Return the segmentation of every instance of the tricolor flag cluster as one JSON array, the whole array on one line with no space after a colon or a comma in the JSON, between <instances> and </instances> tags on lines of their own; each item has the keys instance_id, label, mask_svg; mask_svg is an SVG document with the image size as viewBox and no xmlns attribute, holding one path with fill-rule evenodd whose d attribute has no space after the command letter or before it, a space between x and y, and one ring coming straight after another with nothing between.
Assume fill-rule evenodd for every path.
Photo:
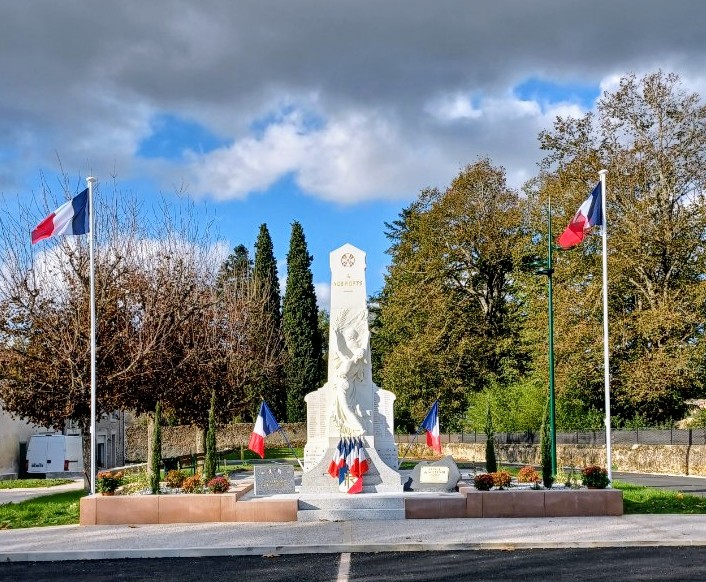
<instances>
[{"instance_id":1,"label":"tricolor flag cluster","mask_svg":"<svg viewBox=\"0 0 706 582\"><path fill-rule=\"evenodd\" d=\"M438 407L438 400L436 400L428 412L420 427L421 428L426 430L426 440L427 446L431 447L437 454L442 454L442 451L440 439L439 418Z\"/></svg>"},{"instance_id":2,"label":"tricolor flag cluster","mask_svg":"<svg viewBox=\"0 0 706 582\"><path fill-rule=\"evenodd\" d=\"M249 440L248 449L254 452L264 459L264 440L266 436L277 431L282 430L265 401L263 399L254 428Z\"/></svg>"},{"instance_id":3,"label":"tricolor flag cluster","mask_svg":"<svg viewBox=\"0 0 706 582\"><path fill-rule=\"evenodd\" d=\"M71 200L66 202L42 221L37 226L31 233L31 243L34 244L44 239L61 235L80 235L89 233L90 228L89 223L89 190L86 189Z\"/></svg>"},{"instance_id":4,"label":"tricolor flag cluster","mask_svg":"<svg viewBox=\"0 0 706 582\"><path fill-rule=\"evenodd\" d=\"M362 492L363 486L363 475L368 471L369 466L365 452L365 447L361 438L343 438L339 442L332 459L329 465L328 472L331 476L339 479L339 488L342 492L351 493L358 493Z\"/></svg>"}]
</instances>

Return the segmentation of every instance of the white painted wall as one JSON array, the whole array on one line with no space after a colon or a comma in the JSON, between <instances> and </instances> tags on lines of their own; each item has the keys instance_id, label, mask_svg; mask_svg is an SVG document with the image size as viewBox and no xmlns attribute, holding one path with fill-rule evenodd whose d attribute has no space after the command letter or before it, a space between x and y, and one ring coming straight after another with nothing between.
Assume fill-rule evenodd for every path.
<instances>
[{"instance_id":1,"label":"white painted wall","mask_svg":"<svg viewBox=\"0 0 706 582\"><path fill-rule=\"evenodd\" d=\"M19 442L28 442L29 436L37 432L38 427L21 420L13 420L9 414L5 410L0 407L0 474L9 473L17 473L19 469Z\"/></svg>"}]
</instances>

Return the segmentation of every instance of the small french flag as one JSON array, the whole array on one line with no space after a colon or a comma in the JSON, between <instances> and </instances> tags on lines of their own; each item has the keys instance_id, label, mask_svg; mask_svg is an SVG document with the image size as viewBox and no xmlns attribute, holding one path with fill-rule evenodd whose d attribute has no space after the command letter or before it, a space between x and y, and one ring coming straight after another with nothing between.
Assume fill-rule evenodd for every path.
<instances>
[{"instance_id":1,"label":"small french flag","mask_svg":"<svg viewBox=\"0 0 706 582\"><path fill-rule=\"evenodd\" d=\"M340 439L331 461L329 465L328 472L334 478L338 477L339 472L340 468L339 464L343 458L343 449L344 447L342 439L341 441Z\"/></svg>"},{"instance_id":2,"label":"small french flag","mask_svg":"<svg viewBox=\"0 0 706 582\"><path fill-rule=\"evenodd\" d=\"M44 239L61 235L80 235L89 233L90 229L89 224L89 190L86 189L71 200L66 202L41 222L37 226L31 233L31 243L34 244Z\"/></svg>"},{"instance_id":3,"label":"small french flag","mask_svg":"<svg viewBox=\"0 0 706 582\"><path fill-rule=\"evenodd\" d=\"M266 436L281 429L281 428L264 400L263 399L260 409L254 428L249 440L248 449L253 451L264 459L264 440Z\"/></svg>"},{"instance_id":4,"label":"small french flag","mask_svg":"<svg viewBox=\"0 0 706 582\"><path fill-rule=\"evenodd\" d=\"M583 241L586 232L595 226L601 226L603 223L602 208L602 194L601 181L594 188L590 195L581 205L573 218L565 230L559 238L557 242L563 249L569 249L577 245Z\"/></svg>"},{"instance_id":5,"label":"small french flag","mask_svg":"<svg viewBox=\"0 0 706 582\"><path fill-rule=\"evenodd\" d=\"M440 440L440 435L438 409L438 400L435 400L422 423L420 427L426 430L426 436L427 446L431 447L437 454L441 454L442 450Z\"/></svg>"}]
</instances>

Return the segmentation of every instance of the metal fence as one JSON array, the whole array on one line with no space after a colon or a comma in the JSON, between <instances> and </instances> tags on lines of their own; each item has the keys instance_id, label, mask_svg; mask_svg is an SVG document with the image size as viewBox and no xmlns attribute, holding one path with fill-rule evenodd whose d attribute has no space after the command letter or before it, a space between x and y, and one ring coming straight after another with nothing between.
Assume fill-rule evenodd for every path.
<instances>
[{"instance_id":1,"label":"metal fence","mask_svg":"<svg viewBox=\"0 0 706 582\"><path fill-rule=\"evenodd\" d=\"M612 429L611 434L611 444L689 445L696 444L706 445L706 429L702 428L686 429L663 429L641 428L629 430L620 430ZM605 430L580 430L578 431L561 431L556 433L556 444L605 445ZM540 444L540 431L526 431L522 432L504 432L495 434L495 444ZM442 443L485 443L486 437L485 432L462 432L460 433L444 433L440 435ZM400 443L406 444L414 441L415 435L397 434L395 439ZM424 435L420 435L419 439L424 442Z\"/></svg>"}]
</instances>

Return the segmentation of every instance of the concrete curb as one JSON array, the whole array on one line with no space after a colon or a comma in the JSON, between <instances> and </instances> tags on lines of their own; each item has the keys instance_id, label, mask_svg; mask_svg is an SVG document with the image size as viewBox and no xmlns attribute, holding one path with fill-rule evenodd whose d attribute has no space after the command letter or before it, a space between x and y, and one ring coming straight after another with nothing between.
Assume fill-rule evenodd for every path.
<instances>
[{"instance_id":1,"label":"concrete curb","mask_svg":"<svg viewBox=\"0 0 706 582\"><path fill-rule=\"evenodd\" d=\"M361 544L299 545L277 546L240 546L217 548L167 548L104 550L47 551L0 552L0 562L76 561L85 560L142 559L149 558L187 558L241 556L268 556L297 554L346 553L355 553L471 551L487 550L496 551L555 549L587 549L591 548L660 547L706 546L706 540L642 540L638 541L517 542L439 543Z\"/></svg>"}]
</instances>

